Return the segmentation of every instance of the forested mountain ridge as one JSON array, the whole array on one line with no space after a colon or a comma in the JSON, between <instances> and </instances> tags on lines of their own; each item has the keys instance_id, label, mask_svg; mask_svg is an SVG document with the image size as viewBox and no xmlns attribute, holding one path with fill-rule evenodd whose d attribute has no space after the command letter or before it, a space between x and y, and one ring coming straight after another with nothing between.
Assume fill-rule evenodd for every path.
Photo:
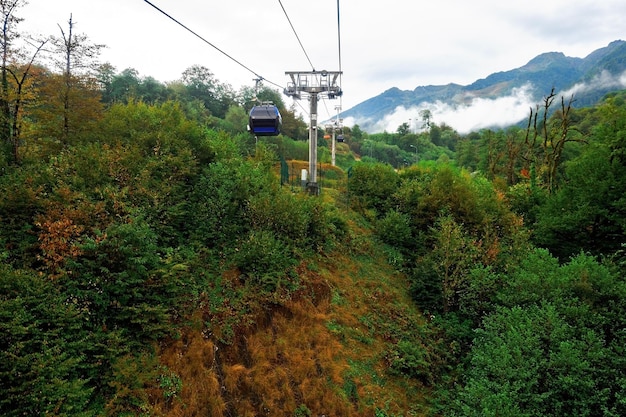
<instances>
[{"instance_id":1,"label":"forested mountain ridge","mask_svg":"<svg viewBox=\"0 0 626 417\"><path fill-rule=\"evenodd\" d=\"M563 93L575 88L571 93L575 94L577 108L593 105L607 93L620 87L619 76L626 71L626 42L617 40L602 48L596 50L584 58L568 57L559 52L550 52L539 55L520 68L495 73L466 86L455 84L435 86L419 86L411 91L392 88L341 113L343 118L350 118L362 128L367 131L377 122L400 106L407 108L417 107L421 104L439 102L455 105L466 103L475 98L495 99L509 95L516 89L525 88L538 103L542 96L554 88L557 93Z\"/></svg>"}]
</instances>

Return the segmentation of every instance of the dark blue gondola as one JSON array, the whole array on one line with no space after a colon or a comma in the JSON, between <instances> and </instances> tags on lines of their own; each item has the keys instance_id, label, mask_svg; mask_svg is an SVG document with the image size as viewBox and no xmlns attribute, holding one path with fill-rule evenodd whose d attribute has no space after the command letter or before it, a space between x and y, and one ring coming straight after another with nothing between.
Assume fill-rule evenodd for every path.
<instances>
[{"instance_id":1,"label":"dark blue gondola","mask_svg":"<svg viewBox=\"0 0 626 417\"><path fill-rule=\"evenodd\" d=\"M337 137L337 142L344 142L344 136L343 134L339 134Z\"/></svg>"},{"instance_id":2,"label":"dark blue gondola","mask_svg":"<svg viewBox=\"0 0 626 417\"><path fill-rule=\"evenodd\" d=\"M257 136L275 136L279 134L282 123L282 118L276 106L272 104L262 104L253 107L250 112L249 119L249 126L251 133Z\"/></svg>"}]
</instances>

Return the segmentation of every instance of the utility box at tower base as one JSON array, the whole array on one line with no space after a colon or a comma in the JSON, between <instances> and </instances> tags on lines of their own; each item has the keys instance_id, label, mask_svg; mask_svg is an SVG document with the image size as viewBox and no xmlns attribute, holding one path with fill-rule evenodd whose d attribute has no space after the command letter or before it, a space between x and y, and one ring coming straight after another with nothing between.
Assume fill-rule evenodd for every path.
<instances>
[{"instance_id":1,"label":"utility box at tower base","mask_svg":"<svg viewBox=\"0 0 626 417\"><path fill-rule=\"evenodd\" d=\"M308 180L308 173L306 169L302 169L301 172L301 184L303 189L306 189Z\"/></svg>"}]
</instances>

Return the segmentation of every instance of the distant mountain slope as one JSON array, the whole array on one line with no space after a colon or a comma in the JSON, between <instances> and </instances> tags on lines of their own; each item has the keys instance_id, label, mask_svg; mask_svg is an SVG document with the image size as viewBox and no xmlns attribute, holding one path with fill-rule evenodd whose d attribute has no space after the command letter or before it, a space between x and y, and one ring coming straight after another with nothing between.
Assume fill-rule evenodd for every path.
<instances>
[{"instance_id":1,"label":"distant mountain slope","mask_svg":"<svg viewBox=\"0 0 626 417\"><path fill-rule=\"evenodd\" d=\"M529 61L526 65L512 70L494 73L467 86L452 84L436 86L420 86L411 91L392 88L343 112L341 116L369 132L382 131L385 126L380 123L383 119L388 118L400 109L437 107L457 110L465 106L471 106L477 99L495 100L523 93L526 100L537 102L554 88L558 92L569 98L573 94L576 100L574 104L579 107L592 105L610 91L626 88L626 77L621 77L626 71L626 41L618 40L593 52L584 58L567 57L562 52L550 52L541 54ZM486 119L484 127L491 127ZM527 110L528 106L525 101L523 105Z\"/></svg>"}]
</instances>

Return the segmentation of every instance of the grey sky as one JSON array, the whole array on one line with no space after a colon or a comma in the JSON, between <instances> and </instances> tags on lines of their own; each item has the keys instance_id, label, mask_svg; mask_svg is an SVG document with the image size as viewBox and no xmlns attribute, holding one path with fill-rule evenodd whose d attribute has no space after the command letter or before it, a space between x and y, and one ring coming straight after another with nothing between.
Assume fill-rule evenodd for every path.
<instances>
[{"instance_id":1,"label":"grey sky","mask_svg":"<svg viewBox=\"0 0 626 417\"><path fill-rule=\"evenodd\" d=\"M418 86L456 83L465 85L495 72L509 70L523 65L540 53L557 51L573 57L583 57L614 40L626 38L626 2L621 0L528 0L523 2L503 0L445 0L431 1L385 0L340 0L343 82L344 96L340 102L345 110L392 87L411 90ZM18 13L26 20L19 26L28 32L59 35L58 24L65 28L71 12L78 32L86 34L92 42L108 45L101 57L103 62L110 62L119 71L131 67L139 71L141 76L151 76L163 82L177 80L186 68L196 64L209 68L219 80L239 89L243 85L252 86L254 75L195 37L158 12L143 0L29 0L29 4ZM149 0L213 44L265 78L280 85L287 85L286 71L310 71L311 67L290 26L278 0ZM281 0L316 70L338 70L337 0ZM327 105L332 114L340 101L336 100Z\"/></svg>"}]
</instances>

